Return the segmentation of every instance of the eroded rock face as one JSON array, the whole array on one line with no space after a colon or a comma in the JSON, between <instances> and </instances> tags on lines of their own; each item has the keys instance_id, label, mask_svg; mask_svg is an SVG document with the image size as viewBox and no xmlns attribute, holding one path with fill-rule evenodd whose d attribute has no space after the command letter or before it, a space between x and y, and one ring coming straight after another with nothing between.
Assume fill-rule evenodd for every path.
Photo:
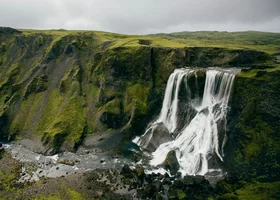
<instances>
[{"instance_id":1,"label":"eroded rock face","mask_svg":"<svg viewBox=\"0 0 280 200\"><path fill-rule=\"evenodd\" d=\"M165 161L164 160L163 164L162 164L165 169L169 170L172 175L175 175L180 168L180 166L177 159L176 154L177 153L173 150L171 151L167 154Z\"/></svg>"},{"instance_id":2,"label":"eroded rock face","mask_svg":"<svg viewBox=\"0 0 280 200\"><path fill-rule=\"evenodd\" d=\"M116 37L110 38L105 42L99 41L94 32L86 34L82 32L72 34L65 32L65 36L59 37L50 33L38 32L23 34L24 32L9 28L0 28L0 39L2 43L0 47L0 95L2 99L0 103L0 138L12 140L27 130L28 133L41 136L46 148L54 149L57 144L61 146L60 151L70 151L79 147L88 135L106 133L126 127L125 134L127 140L144 132L147 125L153 116L159 113L167 79L174 69L183 67L236 66L255 63L264 63L271 59L268 55L262 52L243 50L235 50L207 47L165 48L152 45L153 39L139 41L140 46L122 46L111 48L116 42ZM200 72L197 76L199 91L203 91L200 86L204 85L205 74ZM158 145L169 140L167 133L164 141L152 142L149 147L152 151ZM61 133L68 133L62 142L56 142L54 136ZM192 115L196 111L180 105L181 110L189 109L188 113ZM195 86L194 77L190 77L190 85ZM196 90L196 86L189 89Z\"/></svg>"},{"instance_id":3,"label":"eroded rock face","mask_svg":"<svg viewBox=\"0 0 280 200\"><path fill-rule=\"evenodd\" d=\"M236 78L231 101L231 108L227 118L228 120L228 126L230 131L227 133L228 139L225 148L225 153L224 162L228 171L233 175L248 179L258 177L262 180L269 181L279 181L280 169L279 165L280 157L280 148L275 142L279 141L280 117L280 107L279 94L280 82L279 80L280 72L276 71L265 74L261 77L256 78L238 77Z\"/></svg>"},{"instance_id":4,"label":"eroded rock face","mask_svg":"<svg viewBox=\"0 0 280 200\"><path fill-rule=\"evenodd\" d=\"M143 156L141 151L138 145L132 142L129 142L126 146L125 144L124 151L124 155L125 157L130 159L136 162L140 161L141 160Z\"/></svg>"},{"instance_id":5,"label":"eroded rock face","mask_svg":"<svg viewBox=\"0 0 280 200\"><path fill-rule=\"evenodd\" d=\"M150 152L152 152L156 150L160 145L167 142L172 141L172 136L170 135L168 130L166 126L162 122L158 124L157 124L155 128L151 128L144 137L146 140L144 141L148 141L144 148L146 150Z\"/></svg>"},{"instance_id":6,"label":"eroded rock face","mask_svg":"<svg viewBox=\"0 0 280 200\"><path fill-rule=\"evenodd\" d=\"M100 120L101 122L111 128L118 129L122 127L125 123L123 119L124 119L124 116L120 114L116 114L105 112L101 115Z\"/></svg>"}]
</instances>

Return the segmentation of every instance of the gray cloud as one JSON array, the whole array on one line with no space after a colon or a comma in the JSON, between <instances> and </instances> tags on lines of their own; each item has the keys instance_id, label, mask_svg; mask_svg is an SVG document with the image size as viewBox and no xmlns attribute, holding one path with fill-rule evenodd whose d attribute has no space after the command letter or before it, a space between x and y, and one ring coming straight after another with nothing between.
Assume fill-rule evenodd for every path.
<instances>
[{"instance_id":1,"label":"gray cloud","mask_svg":"<svg viewBox=\"0 0 280 200\"><path fill-rule=\"evenodd\" d=\"M131 33L140 34L162 32L208 30L230 31L253 30L280 32L280 0L140 0L47 0L0 0L0 26L8 26L20 28L53 29L63 28L68 29L76 29L99 30L124 33Z\"/></svg>"}]
</instances>

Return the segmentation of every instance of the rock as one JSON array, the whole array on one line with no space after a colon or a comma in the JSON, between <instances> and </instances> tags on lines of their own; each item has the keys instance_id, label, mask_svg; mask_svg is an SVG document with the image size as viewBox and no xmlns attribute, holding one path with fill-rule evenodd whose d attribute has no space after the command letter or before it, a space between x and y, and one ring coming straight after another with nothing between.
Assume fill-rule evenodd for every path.
<instances>
[{"instance_id":1,"label":"rock","mask_svg":"<svg viewBox=\"0 0 280 200\"><path fill-rule=\"evenodd\" d=\"M181 172L177 172L175 176L175 178L180 179L182 177L182 173Z\"/></svg>"},{"instance_id":2,"label":"rock","mask_svg":"<svg viewBox=\"0 0 280 200\"><path fill-rule=\"evenodd\" d=\"M141 160L142 156L142 154L138 145L132 142L130 142L126 144L124 148L124 157L128 158L134 161L135 162L137 162Z\"/></svg>"},{"instance_id":3,"label":"rock","mask_svg":"<svg viewBox=\"0 0 280 200\"><path fill-rule=\"evenodd\" d=\"M148 132L141 138L141 142L140 146L141 146L148 151L152 152L156 150L160 145L167 142L172 141L173 138L172 137L169 133L169 132L166 126L162 122L157 124L156 124L154 128L150 128L149 132Z\"/></svg>"},{"instance_id":4,"label":"rock","mask_svg":"<svg viewBox=\"0 0 280 200\"><path fill-rule=\"evenodd\" d=\"M142 167L137 167L136 169L138 181L138 182L141 186L144 182L145 176L144 168Z\"/></svg>"},{"instance_id":5,"label":"rock","mask_svg":"<svg viewBox=\"0 0 280 200\"><path fill-rule=\"evenodd\" d=\"M105 163L105 159L103 157L100 161L100 163Z\"/></svg>"},{"instance_id":6,"label":"rock","mask_svg":"<svg viewBox=\"0 0 280 200\"><path fill-rule=\"evenodd\" d=\"M165 177L163 181L163 183L167 185L171 185L171 181L170 177Z\"/></svg>"},{"instance_id":7,"label":"rock","mask_svg":"<svg viewBox=\"0 0 280 200\"><path fill-rule=\"evenodd\" d=\"M200 175L197 175L193 177L194 183L197 185L201 184L205 181L206 181L205 177Z\"/></svg>"},{"instance_id":8,"label":"rock","mask_svg":"<svg viewBox=\"0 0 280 200\"><path fill-rule=\"evenodd\" d=\"M162 186L160 182L159 181L155 181L157 182L153 183L153 185L156 189L158 191L162 189Z\"/></svg>"},{"instance_id":9,"label":"rock","mask_svg":"<svg viewBox=\"0 0 280 200\"><path fill-rule=\"evenodd\" d=\"M179 190L174 188L173 190L173 188L169 190L168 193L168 199L173 200L182 200L187 199L187 195L183 192L185 191Z\"/></svg>"},{"instance_id":10,"label":"rock","mask_svg":"<svg viewBox=\"0 0 280 200\"><path fill-rule=\"evenodd\" d=\"M124 117L122 114L116 114L108 112L104 112L100 117L100 122L107 125L110 128L112 128L116 129L121 128L124 124L125 126ZM113 100L111 99L107 101Z\"/></svg>"},{"instance_id":11,"label":"rock","mask_svg":"<svg viewBox=\"0 0 280 200\"><path fill-rule=\"evenodd\" d=\"M165 161L164 160L163 164L162 164L165 169L169 170L172 175L175 175L180 168L180 166L177 159L176 154L177 153L173 150L171 151L167 154Z\"/></svg>"},{"instance_id":12,"label":"rock","mask_svg":"<svg viewBox=\"0 0 280 200\"><path fill-rule=\"evenodd\" d=\"M3 147L0 147L0 154L3 154L5 150L4 149ZM1 158L1 157L0 156L0 158Z\"/></svg>"},{"instance_id":13,"label":"rock","mask_svg":"<svg viewBox=\"0 0 280 200\"><path fill-rule=\"evenodd\" d=\"M125 173L130 173L132 171L128 165L126 164L125 164L122 169L122 172Z\"/></svg>"},{"instance_id":14,"label":"rock","mask_svg":"<svg viewBox=\"0 0 280 200\"><path fill-rule=\"evenodd\" d=\"M185 186L189 186L194 185L194 181L193 176L185 176L182 181L182 182Z\"/></svg>"},{"instance_id":15,"label":"rock","mask_svg":"<svg viewBox=\"0 0 280 200\"><path fill-rule=\"evenodd\" d=\"M184 187L184 183L183 185L182 181L178 180L174 180L173 187L180 188L178 189L183 189Z\"/></svg>"},{"instance_id":16,"label":"rock","mask_svg":"<svg viewBox=\"0 0 280 200\"><path fill-rule=\"evenodd\" d=\"M75 165L75 161L70 159L62 158L60 158L60 160L59 158L57 162L60 164L63 164L73 166Z\"/></svg>"}]
</instances>

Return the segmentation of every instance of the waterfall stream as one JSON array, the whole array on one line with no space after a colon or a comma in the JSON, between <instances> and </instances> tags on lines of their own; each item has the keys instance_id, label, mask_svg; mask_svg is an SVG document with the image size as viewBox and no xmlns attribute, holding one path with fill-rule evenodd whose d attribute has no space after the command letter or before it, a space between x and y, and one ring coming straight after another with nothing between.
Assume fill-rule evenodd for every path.
<instances>
[{"instance_id":1,"label":"waterfall stream","mask_svg":"<svg viewBox=\"0 0 280 200\"><path fill-rule=\"evenodd\" d=\"M170 151L175 151L177 160L179 164L179 171L184 175L204 175L212 171L219 171L219 162L223 162L223 149L226 139L226 117L228 109L228 105L230 94L232 89L235 76L239 71L238 69L221 69L217 68L197 69L186 68L184 69L176 69L170 76L166 87L165 94L160 114L157 119L150 123L143 135L134 139L134 142L138 144L141 148L150 152L151 156L150 165L155 166L160 166L165 160Z\"/></svg>"}]
</instances>

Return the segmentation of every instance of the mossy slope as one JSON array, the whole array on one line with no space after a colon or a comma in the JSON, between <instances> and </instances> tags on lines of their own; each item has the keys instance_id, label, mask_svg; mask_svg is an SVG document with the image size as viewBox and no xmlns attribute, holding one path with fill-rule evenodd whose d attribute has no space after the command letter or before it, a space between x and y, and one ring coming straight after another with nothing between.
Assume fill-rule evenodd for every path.
<instances>
[{"instance_id":1,"label":"mossy slope","mask_svg":"<svg viewBox=\"0 0 280 200\"><path fill-rule=\"evenodd\" d=\"M2 139L31 138L35 135L39 136L49 152L57 152L63 150L72 150L82 144L87 135L92 135L111 132L122 132L125 140L131 139L132 135L142 134L147 123L159 112L167 80L175 68L184 67L207 67L211 66L228 67L239 67L264 66L262 72L268 65L277 70L277 62L272 54L255 50L254 48L248 49L213 47L191 47L187 42L183 43L160 37L150 36L132 36L109 33L82 31L66 31L62 30L52 31L17 30L6 28L0 28L0 135Z\"/></svg>"},{"instance_id":2,"label":"mossy slope","mask_svg":"<svg viewBox=\"0 0 280 200\"><path fill-rule=\"evenodd\" d=\"M247 180L255 179L259 181L275 181L279 180L280 174L280 136L279 132L280 128L280 104L279 100L280 96L280 79L279 81L280 74L279 70L274 72L258 73L256 76L248 78L241 75L237 76L234 87L231 104L231 110L228 117L229 123L229 138L227 143L225 160L234 176L237 176Z\"/></svg>"}]
</instances>

